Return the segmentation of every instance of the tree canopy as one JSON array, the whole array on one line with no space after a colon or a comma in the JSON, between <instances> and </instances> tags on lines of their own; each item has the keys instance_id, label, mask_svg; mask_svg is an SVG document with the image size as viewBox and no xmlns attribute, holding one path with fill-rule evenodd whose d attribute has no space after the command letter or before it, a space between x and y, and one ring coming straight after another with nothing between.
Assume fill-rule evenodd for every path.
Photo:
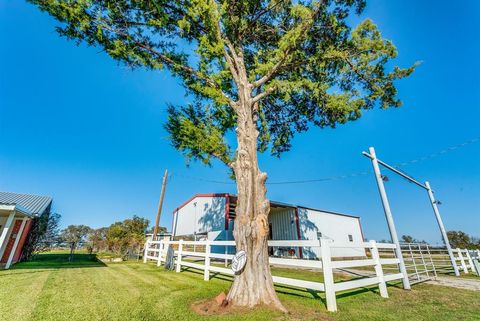
<instances>
[{"instance_id":1,"label":"tree canopy","mask_svg":"<svg viewBox=\"0 0 480 321\"><path fill-rule=\"evenodd\" d=\"M309 1L255 0L95 0L62 1L58 0L29 0L62 22L57 29L62 36L102 48L113 58L131 67L143 67L156 70L166 69L179 79L192 99L186 106L170 106L167 128L171 136L173 145L187 157L209 164L214 157L229 165L235 159L234 146L224 137L235 128L238 111L239 93L247 88L251 91L256 124L258 128L258 149L278 156L291 148L291 140L295 133L306 131L312 124L321 127L332 127L360 117L364 109L396 107L401 105L394 82L410 74L415 66L404 68L394 67L387 63L398 55L392 42L383 38L375 24L367 18L352 29L348 24L348 17L353 13L360 14L365 8L366 0L313 0Z\"/></svg>"},{"instance_id":2,"label":"tree canopy","mask_svg":"<svg viewBox=\"0 0 480 321\"><path fill-rule=\"evenodd\" d=\"M480 239L473 237L462 231L448 231L447 234L450 243L453 248L470 249L480 249Z\"/></svg>"},{"instance_id":3,"label":"tree canopy","mask_svg":"<svg viewBox=\"0 0 480 321\"><path fill-rule=\"evenodd\" d=\"M142 246L145 242L145 236L149 223L148 219L147 219L134 215L133 218L118 222L113 223L106 231L106 241L110 250L117 253L124 253L129 248L135 247L137 248Z\"/></svg>"}]
</instances>

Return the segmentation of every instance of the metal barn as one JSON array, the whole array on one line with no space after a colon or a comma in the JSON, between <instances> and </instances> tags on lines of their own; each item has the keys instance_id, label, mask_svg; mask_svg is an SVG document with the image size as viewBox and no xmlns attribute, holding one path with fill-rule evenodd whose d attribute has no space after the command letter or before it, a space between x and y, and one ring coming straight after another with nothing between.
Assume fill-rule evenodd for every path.
<instances>
[{"instance_id":1,"label":"metal barn","mask_svg":"<svg viewBox=\"0 0 480 321\"><path fill-rule=\"evenodd\" d=\"M323 237L342 244L363 242L363 235L359 217L328 211L271 201L271 211L269 216L270 240L314 240ZM233 240L233 231L235 216L236 197L227 193L219 194L197 194L175 209L172 230L173 237L177 239L182 238L196 240ZM270 249L271 255L284 257L286 256L313 259L320 257L320 248L294 248L276 247ZM336 257L354 257L365 256L365 250L360 248L333 248L332 255ZM218 252L225 252L225 247L211 250Z\"/></svg>"}]
</instances>

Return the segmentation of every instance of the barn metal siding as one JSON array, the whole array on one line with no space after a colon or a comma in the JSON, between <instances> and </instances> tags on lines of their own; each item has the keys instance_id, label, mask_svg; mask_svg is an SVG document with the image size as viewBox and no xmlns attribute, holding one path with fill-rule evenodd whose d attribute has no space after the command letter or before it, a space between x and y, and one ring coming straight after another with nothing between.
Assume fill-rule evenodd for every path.
<instances>
[{"instance_id":1,"label":"barn metal siding","mask_svg":"<svg viewBox=\"0 0 480 321\"><path fill-rule=\"evenodd\" d=\"M295 212L295 208L288 208L284 209L272 209L269 215L269 222L272 226L272 240L297 240L298 238L296 229Z\"/></svg>"},{"instance_id":2,"label":"barn metal siding","mask_svg":"<svg viewBox=\"0 0 480 321\"><path fill-rule=\"evenodd\" d=\"M192 199L176 212L176 219L175 236L181 236L197 234L204 234L215 231L223 231L225 228L225 213L226 197L222 196L207 197L203 196L199 196Z\"/></svg>"},{"instance_id":3,"label":"barn metal siding","mask_svg":"<svg viewBox=\"0 0 480 321\"><path fill-rule=\"evenodd\" d=\"M272 240L298 240L298 237L296 223L296 208L272 208L269 217L269 224L271 224L271 228ZM282 256L287 255L288 248L273 247L273 254L276 256ZM292 247L295 251L297 257L300 257L300 252L299 248L294 248Z\"/></svg>"},{"instance_id":4,"label":"barn metal siding","mask_svg":"<svg viewBox=\"0 0 480 321\"><path fill-rule=\"evenodd\" d=\"M353 240L352 244L363 242L363 238L359 218L351 216L334 214L305 208L299 208L299 214L301 235L301 239L310 240L317 240L319 236L317 232L321 232L321 237L333 240L335 242L342 244L350 243L348 236L352 234ZM350 257L365 256L365 250L361 248L332 248L332 256L337 257ZM319 258L321 255L320 247L314 248L304 248L304 257L312 259Z\"/></svg>"},{"instance_id":5,"label":"barn metal siding","mask_svg":"<svg viewBox=\"0 0 480 321\"><path fill-rule=\"evenodd\" d=\"M271 239L276 240L318 240L318 232L322 232L322 237L331 239L335 242L343 244L349 243L349 234L354 238L352 243L358 243L363 241L359 217L302 207L298 207L275 203L270 212L268 221L271 226ZM189 236L195 234L202 234L210 240L233 240L232 232L234 220L226 222L227 199L228 194L199 194L188 201L176 210L173 230L174 236ZM365 256L365 249L337 248L332 248L332 255L337 257ZM320 247L313 248L302 248L303 257L309 259L316 259L321 256ZM276 247L272 249L275 255L283 255L290 248L286 247ZM226 251L224 246L212 249L216 253L233 253L234 249L230 248ZM298 248L294 248L298 257L302 256ZM297 231L297 222L296 213L298 213L299 231Z\"/></svg>"}]
</instances>

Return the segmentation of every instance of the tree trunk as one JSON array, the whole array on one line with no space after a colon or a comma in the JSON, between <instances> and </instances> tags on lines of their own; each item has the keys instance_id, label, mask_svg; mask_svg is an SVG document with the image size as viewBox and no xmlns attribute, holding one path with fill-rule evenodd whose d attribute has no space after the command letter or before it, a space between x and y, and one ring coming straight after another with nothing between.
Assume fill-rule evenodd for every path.
<instances>
[{"instance_id":1,"label":"tree trunk","mask_svg":"<svg viewBox=\"0 0 480 321\"><path fill-rule=\"evenodd\" d=\"M237 184L237 192L236 217L233 231L237 251L244 250L247 256L245 268L235 278L227 298L229 304L250 307L260 304L265 304L286 312L286 310L278 299L274 288L270 270L267 243L269 233L268 216L270 209L270 204L266 197L266 190L265 183L268 175L261 172L258 165L257 152L257 140L258 134L249 85L246 85L238 101L237 110L238 123L236 131L238 143L237 156L233 166Z\"/></svg>"},{"instance_id":2,"label":"tree trunk","mask_svg":"<svg viewBox=\"0 0 480 321\"><path fill-rule=\"evenodd\" d=\"M76 248L76 243L71 243L70 247L70 251L69 260L71 262L73 261L75 246Z\"/></svg>"}]
</instances>

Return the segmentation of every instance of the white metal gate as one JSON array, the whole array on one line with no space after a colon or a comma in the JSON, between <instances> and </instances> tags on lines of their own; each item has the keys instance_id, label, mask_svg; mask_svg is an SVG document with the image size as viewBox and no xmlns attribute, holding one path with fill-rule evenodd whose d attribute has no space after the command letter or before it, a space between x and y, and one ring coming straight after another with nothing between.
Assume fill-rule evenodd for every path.
<instances>
[{"instance_id":1,"label":"white metal gate","mask_svg":"<svg viewBox=\"0 0 480 321\"><path fill-rule=\"evenodd\" d=\"M438 259L438 253L432 253L434 250L426 243L401 243L402 252L408 276L411 284L427 281L437 278L437 273L435 259Z\"/></svg>"}]
</instances>

